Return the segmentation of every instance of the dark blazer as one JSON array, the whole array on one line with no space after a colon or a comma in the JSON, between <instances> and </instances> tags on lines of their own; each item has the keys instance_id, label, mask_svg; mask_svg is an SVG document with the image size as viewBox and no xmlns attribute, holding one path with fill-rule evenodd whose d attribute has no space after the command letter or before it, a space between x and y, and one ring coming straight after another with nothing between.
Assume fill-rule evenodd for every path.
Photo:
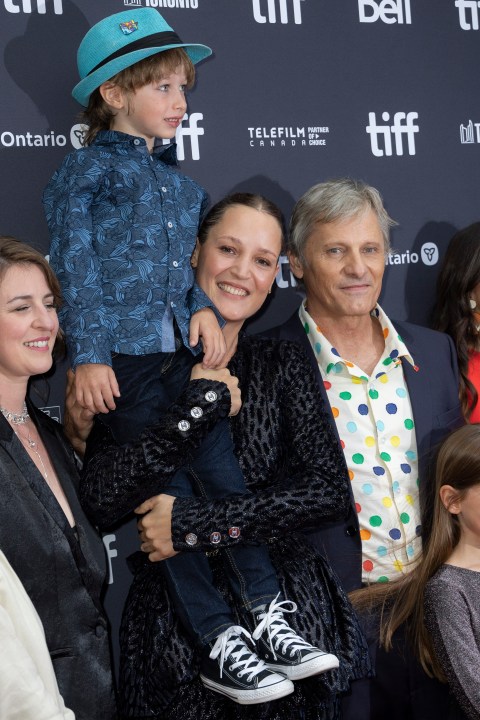
<instances>
[{"instance_id":1,"label":"dark blazer","mask_svg":"<svg viewBox=\"0 0 480 720\"><path fill-rule=\"evenodd\" d=\"M77 720L109 720L115 717L107 621L102 608L100 597L105 575L105 560L102 542L85 517L78 500L76 490L77 474L73 453L63 436L61 426L29 404L29 412L39 431L74 515L77 535L72 529L52 492L13 432L9 423L0 414L0 546L22 582L42 621L58 684L66 705L75 712Z\"/></svg>"},{"instance_id":2,"label":"dark blazer","mask_svg":"<svg viewBox=\"0 0 480 720\"><path fill-rule=\"evenodd\" d=\"M453 343L449 336L426 328L403 322L394 322L395 326L405 343L415 362L415 369L408 361L402 361L404 373L412 407L418 449L421 504L423 508L432 485L429 479L432 468L432 460L438 445L448 433L463 423L458 394L458 371L456 355ZM361 586L361 544L357 515L352 494L349 514L344 521L324 526L309 532L309 539L316 548L326 556L339 576L346 590L350 591ZM314 370L324 401L328 401L316 358L296 311L285 323L264 333L270 337L293 340L303 346ZM423 516L424 532L428 530L429 517ZM337 438L339 434L332 414L330 418Z\"/></svg>"}]
</instances>

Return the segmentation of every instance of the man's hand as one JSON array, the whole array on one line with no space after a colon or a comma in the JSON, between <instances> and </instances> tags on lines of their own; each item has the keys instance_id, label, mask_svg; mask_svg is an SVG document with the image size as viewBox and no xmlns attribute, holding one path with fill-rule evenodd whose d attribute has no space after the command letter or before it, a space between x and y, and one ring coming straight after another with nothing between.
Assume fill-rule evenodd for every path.
<instances>
[{"instance_id":1,"label":"man's hand","mask_svg":"<svg viewBox=\"0 0 480 720\"><path fill-rule=\"evenodd\" d=\"M115 410L115 404L114 397L120 397L120 391L113 369L107 365L88 363L77 366L75 373L76 401L83 407L93 413L107 413L111 410Z\"/></svg>"},{"instance_id":2,"label":"man's hand","mask_svg":"<svg viewBox=\"0 0 480 720\"><path fill-rule=\"evenodd\" d=\"M68 369L67 376L64 421L63 425L65 434L78 455L83 458L85 453L86 441L90 432L95 414L79 405L76 399L75 375L71 369Z\"/></svg>"}]
</instances>

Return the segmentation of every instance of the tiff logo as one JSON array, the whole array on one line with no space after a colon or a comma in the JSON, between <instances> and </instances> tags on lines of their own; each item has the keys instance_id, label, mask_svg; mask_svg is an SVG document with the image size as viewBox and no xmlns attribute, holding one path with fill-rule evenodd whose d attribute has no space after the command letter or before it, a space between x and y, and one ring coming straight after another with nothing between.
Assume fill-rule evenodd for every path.
<instances>
[{"instance_id":1,"label":"tiff logo","mask_svg":"<svg viewBox=\"0 0 480 720\"><path fill-rule=\"evenodd\" d=\"M459 20L461 29L466 30L479 30L479 16L480 0L455 0L455 5L459 10Z\"/></svg>"},{"instance_id":2,"label":"tiff logo","mask_svg":"<svg viewBox=\"0 0 480 720\"><path fill-rule=\"evenodd\" d=\"M387 24L399 23L400 24L411 24L411 15L410 0L383 0L379 1L373 0L358 0L359 10L359 20L363 23L372 23L380 19Z\"/></svg>"},{"instance_id":3,"label":"tiff logo","mask_svg":"<svg viewBox=\"0 0 480 720\"><path fill-rule=\"evenodd\" d=\"M408 154L415 155L415 141L414 137L415 133L419 132L419 126L413 122L418 119L418 113L414 112L405 113L403 112L396 112L393 118L393 124L377 125L376 116L375 112L369 112L369 125L366 126L366 132L370 135L372 152L376 157L389 156L393 155L392 136L395 142L395 154L401 157L404 153L403 139L405 135L407 140ZM390 114L387 112L382 112L382 120L387 123L390 119ZM383 137L383 149L379 144L379 137Z\"/></svg>"},{"instance_id":4,"label":"tiff logo","mask_svg":"<svg viewBox=\"0 0 480 720\"><path fill-rule=\"evenodd\" d=\"M21 0L21 2L15 3L14 0L3 0L5 9L11 13L18 13L22 12L28 14L32 13L32 2L36 7L36 11L40 14L45 14L49 0ZM62 0L53 0L53 9L55 14L63 14Z\"/></svg>"},{"instance_id":5,"label":"tiff logo","mask_svg":"<svg viewBox=\"0 0 480 720\"><path fill-rule=\"evenodd\" d=\"M470 119L468 125L464 126L462 123L460 126L460 139L462 144L469 144L480 143L480 123L474 123Z\"/></svg>"},{"instance_id":6,"label":"tiff logo","mask_svg":"<svg viewBox=\"0 0 480 720\"><path fill-rule=\"evenodd\" d=\"M192 160L200 160L199 139L198 141L199 136L204 135L204 129L198 126L198 122L203 120L203 113L191 113L190 115L185 114L181 125L177 130L175 139L177 144L177 156L179 161L183 161L185 158L184 136L190 137L191 153ZM167 144L171 141L167 139L163 141L163 144ZM184 126L185 121L188 121L188 127Z\"/></svg>"},{"instance_id":7,"label":"tiff logo","mask_svg":"<svg viewBox=\"0 0 480 720\"><path fill-rule=\"evenodd\" d=\"M295 24L302 24L301 9L301 3L306 0L252 0L253 4L253 12L255 21L259 23L273 23L277 23L277 9L278 7L280 22L286 25L289 21L289 15L288 8L293 12L293 19ZM262 6L264 10L266 5L267 15L262 14Z\"/></svg>"}]
</instances>

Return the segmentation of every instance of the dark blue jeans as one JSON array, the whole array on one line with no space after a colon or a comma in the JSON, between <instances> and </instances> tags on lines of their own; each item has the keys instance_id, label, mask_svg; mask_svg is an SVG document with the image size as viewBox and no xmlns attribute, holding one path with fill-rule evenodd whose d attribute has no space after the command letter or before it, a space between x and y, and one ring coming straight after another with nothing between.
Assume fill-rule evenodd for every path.
<instances>
[{"instance_id":1,"label":"dark blue jeans","mask_svg":"<svg viewBox=\"0 0 480 720\"><path fill-rule=\"evenodd\" d=\"M111 360L120 387L121 397L116 400L117 410L98 417L109 426L116 440L121 444L134 441L145 427L158 421L167 407L177 398L189 381L191 369L196 359L183 345L174 353L160 353L144 356L115 355ZM235 623L231 610L214 585L208 559L203 552L180 554L161 563L172 601L185 628L197 643L204 645ZM216 425L199 448L191 463L177 472L167 487L168 494L181 497L223 498L247 493L243 476L234 454L228 421L223 419ZM278 581L265 546L239 544L223 551L226 570L232 589L246 612L274 599L279 592ZM229 528L217 528L224 535Z\"/></svg>"}]
</instances>

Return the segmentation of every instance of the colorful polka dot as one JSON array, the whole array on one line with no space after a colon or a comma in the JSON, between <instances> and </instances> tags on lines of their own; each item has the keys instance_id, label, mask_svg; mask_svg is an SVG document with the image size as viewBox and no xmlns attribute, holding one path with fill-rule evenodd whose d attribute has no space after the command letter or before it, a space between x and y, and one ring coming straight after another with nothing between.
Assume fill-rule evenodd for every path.
<instances>
[{"instance_id":1,"label":"colorful polka dot","mask_svg":"<svg viewBox=\"0 0 480 720\"><path fill-rule=\"evenodd\" d=\"M390 438L390 442L393 447L399 447L400 443L400 438L397 436L393 436Z\"/></svg>"},{"instance_id":2,"label":"colorful polka dot","mask_svg":"<svg viewBox=\"0 0 480 720\"><path fill-rule=\"evenodd\" d=\"M388 508L392 507L393 503L390 497L384 497L382 500L382 505L383 503L384 507Z\"/></svg>"},{"instance_id":3,"label":"colorful polka dot","mask_svg":"<svg viewBox=\"0 0 480 720\"><path fill-rule=\"evenodd\" d=\"M396 528L393 528L389 531L389 535L391 539L396 540L398 540L402 537L400 529Z\"/></svg>"},{"instance_id":4,"label":"colorful polka dot","mask_svg":"<svg viewBox=\"0 0 480 720\"><path fill-rule=\"evenodd\" d=\"M374 399L378 399L379 395L378 391L374 389L370 389L368 395L369 393L369 397L373 400Z\"/></svg>"},{"instance_id":5,"label":"colorful polka dot","mask_svg":"<svg viewBox=\"0 0 480 720\"><path fill-rule=\"evenodd\" d=\"M403 512L405 513L401 513L400 518L401 522L404 524L408 524L410 521L410 517L407 513Z\"/></svg>"},{"instance_id":6,"label":"colorful polka dot","mask_svg":"<svg viewBox=\"0 0 480 720\"><path fill-rule=\"evenodd\" d=\"M414 500L413 498L409 493L405 498L408 503L413 506L414 504Z\"/></svg>"},{"instance_id":7,"label":"colorful polka dot","mask_svg":"<svg viewBox=\"0 0 480 720\"><path fill-rule=\"evenodd\" d=\"M397 396L401 398L405 398L407 396L407 392L405 388L397 388L395 391Z\"/></svg>"},{"instance_id":8,"label":"colorful polka dot","mask_svg":"<svg viewBox=\"0 0 480 720\"><path fill-rule=\"evenodd\" d=\"M386 408L387 413L391 415L396 414L398 409L396 404L392 403L387 403Z\"/></svg>"},{"instance_id":9,"label":"colorful polka dot","mask_svg":"<svg viewBox=\"0 0 480 720\"><path fill-rule=\"evenodd\" d=\"M380 558L382 558L386 556L388 551L387 552L387 548L384 546L379 546L377 549L377 553Z\"/></svg>"},{"instance_id":10,"label":"colorful polka dot","mask_svg":"<svg viewBox=\"0 0 480 720\"><path fill-rule=\"evenodd\" d=\"M366 541L370 540L371 536L371 532L367 529L363 529L363 527L360 531L360 537L362 541Z\"/></svg>"},{"instance_id":11,"label":"colorful polka dot","mask_svg":"<svg viewBox=\"0 0 480 720\"><path fill-rule=\"evenodd\" d=\"M334 355L338 357L340 357L340 353L338 352L336 348L332 347L331 348L331 353Z\"/></svg>"},{"instance_id":12,"label":"colorful polka dot","mask_svg":"<svg viewBox=\"0 0 480 720\"><path fill-rule=\"evenodd\" d=\"M364 457L363 455L359 453L355 453L352 457L352 461L356 464L363 464L364 462Z\"/></svg>"},{"instance_id":13,"label":"colorful polka dot","mask_svg":"<svg viewBox=\"0 0 480 720\"><path fill-rule=\"evenodd\" d=\"M385 452L381 452L380 455L381 459L387 462L391 461L391 456L389 453Z\"/></svg>"},{"instance_id":14,"label":"colorful polka dot","mask_svg":"<svg viewBox=\"0 0 480 720\"><path fill-rule=\"evenodd\" d=\"M309 324L307 323L304 324L304 329L307 335L308 333L309 335L310 329Z\"/></svg>"},{"instance_id":15,"label":"colorful polka dot","mask_svg":"<svg viewBox=\"0 0 480 720\"><path fill-rule=\"evenodd\" d=\"M370 560L365 560L363 563L363 568L365 571L366 572L371 572L373 569L373 562Z\"/></svg>"},{"instance_id":16,"label":"colorful polka dot","mask_svg":"<svg viewBox=\"0 0 480 720\"><path fill-rule=\"evenodd\" d=\"M383 467L379 466L375 466L372 468L375 475L379 477L383 476L385 474L385 470Z\"/></svg>"},{"instance_id":17,"label":"colorful polka dot","mask_svg":"<svg viewBox=\"0 0 480 720\"><path fill-rule=\"evenodd\" d=\"M382 524L382 518L378 515L374 515L370 517L369 521L371 526L374 527L380 527Z\"/></svg>"},{"instance_id":18,"label":"colorful polka dot","mask_svg":"<svg viewBox=\"0 0 480 720\"><path fill-rule=\"evenodd\" d=\"M392 363L392 359L389 357L387 357L382 363L383 365L388 366Z\"/></svg>"},{"instance_id":19,"label":"colorful polka dot","mask_svg":"<svg viewBox=\"0 0 480 720\"><path fill-rule=\"evenodd\" d=\"M365 439L365 445L368 447L374 447L375 445L375 438L371 436L367 436Z\"/></svg>"},{"instance_id":20,"label":"colorful polka dot","mask_svg":"<svg viewBox=\"0 0 480 720\"><path fill-rule=\"evenodd\" d=\"M332 405L331 409L333 417L336 418L339 416L339 409L333 406Z\"/></svg>"},{"instance_id":21,"label":"colorful polka dot","mask_svg":"<svg viewBox=\"0 0 480 720\"><path fill-rule=\"evenodd\" d=\"M358 515L361 511L361 505L357 502L355 504L355 508Z\"/></svg>"},{"instance_id":22,"label":"colorful polka dot","mask_svg":"<svg viewBox=\"0 0 480 720\"><path fill-rule=\"evenodd\" d=\"M347 430L351 433L355 433L357 430L357 426L355 422L351 421L349 421L346 426Z\"/></svg>"},{"instance_id":23,"label":"colorful polka dot","mask_svg":"<svg viewBox=\"0 0 480 720\"><path fill-rule=\"evenodd\" d=\"M395 560L393 564L398 573L402 572L404 566L402 562L401 561L397 559L398 560Z\"/></svg>"},{"instance_id":24,"label":"colorful polka dot","mask_svg":"<svg viewBox=\"0 0 480 720\"><path fill-rule=\"evenodd\" d=\"M417 525L415 529L415 533L417 537L420 537L422 533L422 527L421 525Z\"/></svg>"},{"instance_id":25,"label":"colorful polka dot","mask_svg":"<svg viewBox=\"0 0 480 720\"><path fill-rule=\"evenodd\" d=\"M379 379L379 383L380 382L383 384L387 384L389 380L389 379L387 374L383 374Z\"/></svg>"},{"instance_id":26,"label":"colorful polka dot","mask_svg":"<svg viewBox=\"0 0 480 720\"><path fill-rule=\"evenodd\" d=\"M326 380L324 380L324 386L326 390L330 390L332 386L330 382Z\"/></svg>"},{"instance_id":27,"label":"colorful polka dot","mask_svg":"<svg viewBox=\"0 0 480 720\"><path fill-rule=\"evenodd\" d=\"M345 450L345 443L341 438L340 440L340 444L343 450L344 448Z\"/></svg>"},{"instance_id":28,"label":"colorful polka dot","mask_svg":"<svg viewBox=\"0 0 480 720\"><path fill-rule=\"evenodd\" d=\"M354 472L353 471L349 469L348 472L349 478L352 482L355 476Z\"/></svg>"},{"instance_id":29,"label":"colorful polka dot","mask_svg":"<svg viewBox=\"0 0 480 720\"><path fill-rule=\"evenodd\" d=\"M383 432L385 429L385 423L381 420L377 420L376 424L378 431Z\"/></svg>"},{"instance_id":30,"label":"colorful polka dot","mask_svg":"<svg viewBox=\"0 0 480 720\"><path fill-rule=\"evenodd\" d=\"M369 410L367 405L365 404L360 404L358 407L358 411L360 415L364 416L368 415Z\"/></svg>"},{"instance_id":31,"label":"colorful polka dot","mask_svg":"<svg viewBox=\"0 0 480 720\"><path fill-rule=\"evenodd\" d=\"M405 456L408 460L413 461L417 460L417 456L416 452L410 450L405 452Z\"/></svg>"},{"instance_id":32,"label":"colorful polka dot","mask_svg":"<svg viewBox=\"0 0 480 720\"><path fill-rule=\"evenodd\" d=\"M405 419L404 421L404 425L407 430L412 430L414 427L414 423L412 419Z\"/></svg>"},{"instance_id":33,"label":"colorful polka dot","mask_svg":"<svg viewBox=\"0 0 480 720\"><path fill-rule=\"evenodd\" d=\"M385 583L389 582L389 578L388 577L383 575L384 576L380 576L377 580L378 583Z\"/></svg>"},{"instance_id":34,"label":"colorful polka dot","mask_svg":"<svg viewBox=\"0 0 480 720\"><path fill-rule=\"evenodd\" d=\"M412 473L411 472L411 467L409 464L403 463L400 466L403 473L408 474Z\"/></svg>"},{"instance_id":35,"label":"colorful polka dot","mask_svg":"<svg viewBox=\"0 0 480 720\"><path fill-rule=\"evenodd\" d=\"M362 490L365 494L370 495L373 493L373 487L370 483L366 483L362 485Z\"/></svg>"},{"instance_id":36,"label":"colorful polka dot","mask_svg":"<svg viewBox=\"0 0 480 720\"><path fill-rule=\"evenodd\" d=\"M318 354L320 354L321 350L321 344L318 342L316 342L315 345L315 352Z\"/></svg>"},{"instance_id":37,"label":"colorful polka dot","mask_svg":"<svg viewBox=\"0 0 480 720\"><path fill-rule=\"evenodd\" d=\"M343 400L350 400L352 396L350 392L344 391L339 394L339 397Z\"/></svg>"}]
</instances>

